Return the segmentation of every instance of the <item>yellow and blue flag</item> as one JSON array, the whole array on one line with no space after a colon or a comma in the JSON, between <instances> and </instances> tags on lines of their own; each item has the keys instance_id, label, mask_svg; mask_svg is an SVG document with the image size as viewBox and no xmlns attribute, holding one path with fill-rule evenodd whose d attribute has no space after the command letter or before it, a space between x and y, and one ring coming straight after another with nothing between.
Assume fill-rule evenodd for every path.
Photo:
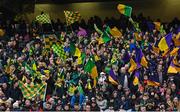
<instances>
[{"instance_id":1,"label":"yellow and blue flag","mask_svg":"<svg viewBox=\"0 0 180 112\"><path fill-rule=\"evenodd\" d=\"M176 61L178 60L174 58L171 62L171 63L168 69L168 73L176 73L174 74L179 73L180 73L180 64Z\"/></svg>"},{"instance_id":2,"label":"yellow and blue flag","mask_svg":"<svg viewBox=\"0 0 180 112\"><path fill-rule=\"evenodd\" d=\"M150 86L160 86L160 83L155 81L149 80L147 80L147 85Z\"/></svg>"},{"instance_id":3,"label":"yellow and blue flag","mask_svg":"<svg viewBox=\"0 0 180 112\"><path fill-rule=\"evenodd\" d=\"M180 48L179 47L176 47L170 52L170 56L174 56L178 55L178 52L180 52Z\"/></svg>"},{"instance_id":4,"label":"yellow and blue flag","mask_svg":"<svg viewBox=\"0 0 180 112\"><path fill-rule=\"evenodd\" d=\"M139 84L139 80L140 72L139 71L135 71L135 77L133 81L133 85L135 86Z\"/></svg>"},{"instance_id":5,"label":"yellow and blue flag","mask_svg":"<svg viewBox=\"0 0 180 112\"><path fill-rule=\"evenodd\" d=\"M108 75L109 82L110 82L114 85L118 85L117 77L114 73L114 72L112 68L109 72L109 77Z\"/></svg>"},{"instance_id":6,"label":"yellow and blue flag","mask_svg":"<svg viewBox=\"0 0 180 112\"><path fill-rule=\"evenodd\" d=\"M130 61L130 65L131 65L128 71L130 73L131 73L135 70L137 69L137 65L133 59L131 57Z\"/></svg>"},{"instance_id":7,"label":"yellow and blue flag","mask_svg":"<svg viewBox=\"0 0 180 112\"><path fill-rule=\"evenodd\" d=\"M140 48L136 48L136 60L137 66L138 68L141 67L141 64L142 66L147 68L148 67L148 63L141 49Z\"/></svg>"},{"instance_id":8,"label":"yellow and blue flag","mask_svg":"<svg viewBox=\"0 0 180 112\"><path fill-rule=\"evenodd\" d=\"M165 36L166 37L161 38L160 42L159 42L158 46L161 51L165 51L170 48L170 47L172 40L173 33L170 33Z\"/></svg>"}]
</instances>

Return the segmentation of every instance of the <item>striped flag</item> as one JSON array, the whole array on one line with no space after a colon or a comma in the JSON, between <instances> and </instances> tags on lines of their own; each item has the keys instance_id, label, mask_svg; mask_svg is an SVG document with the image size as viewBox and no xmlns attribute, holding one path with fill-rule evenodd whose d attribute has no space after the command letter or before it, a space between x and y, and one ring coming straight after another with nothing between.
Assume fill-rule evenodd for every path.
<instances>
[{"instance_id":1,"label":"striped flag","mask_svg":"<svg viewBox=\"0 0 180 112\"><path fill-rule=\"evenodd\" d=\"M126 5L120 4L118 4L117 8L119 12L120 13L126 16L131 17L132 9L132 7Z\"/></svg>"},{"instance_id":2,"label":"striped flag","mask_svg":"<svg viewBox=\"0 0 180 112\"><path fill-rule=\"evenodd\" d=\"M36 21L40 22L42 24L48 23L51 24L51 22L49 14L42 14L37 16L36 17Z\"/></svg>"},{"instance_id":3,"label":"striped flag","mask_svg":"<svg viewBox=\"0 0 180 112\"><path fill-rule=\"evenodd\" d=\"M75 22L80 20L81 16L79 12L65 11L64 12L65 16L67 25L68 26L74 23L75 23Z\"/></svg>"},{"instance_id":4,"label":"striped flag","mask_svg":"<svg viewBox=\"0 0 180 112\"><path fill-rule=\"evenodd\" d=\"M43 100L45 100L45 97L47 85L46 83L37 84L39 83L33 84L27 84L27 83L25 84L21 81L19 81L19 87L21 90L24 98L29 99L36 98L34 97L40 96L41 100L45 101Z\"/></svg>"}]
</instances>

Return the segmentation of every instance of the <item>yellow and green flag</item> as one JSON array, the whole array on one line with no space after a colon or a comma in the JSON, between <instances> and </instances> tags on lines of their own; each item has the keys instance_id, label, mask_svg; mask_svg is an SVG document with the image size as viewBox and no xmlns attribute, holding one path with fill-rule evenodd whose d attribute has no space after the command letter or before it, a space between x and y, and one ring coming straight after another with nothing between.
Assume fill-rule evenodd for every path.
<instances>
[{"instance_id":1,"label":"yellow and green flag","mask_svg":"<svg viewBox=\"0 0 180 112\"><path fill-rule=\"evenodd\" d=\"M46 24L47 23L51 24L51 20L49 14L43 14L36 16L36 21L40 22L42 24Z\"/></svg>"},{"instance_id":2,"label":"yellow and green flag","mask_svg":"<svg viewBox=\"0 0 180 112\"><path fill-rule=\"evenodd\" d=\"M96 85L96 78L98 77L98 73L97 68L93 59L90 57L90 58L86 64L84 68L84 71L90 73L92 78L93 78L94 82L94 88Z\"/></svg>"},{"instance_id":3,"label":"yellow and green flag","mask_svg":"<svg viewBox=\"0 0 180 112\"><path fill-rule=\"evenodd\" d=\"M126 16L131 17L132 9L132 7L126 5L120 4L117 6L118 11L122 14Z\"/></svg>"},{"instance_id":4,"label":"yellow and green flag","mask_svg":"<svg viewBox=\"0 0 180 112\"><path fill-rule=\"evenodd\" d=\"M45 97L47 85L46 83L37 84L39 83L33 84L26 84L28 83L25 84L21 81L19 81L19 87L21 90L24 98L29 99L31 99L37 97L39 95L42 101L43 100L44 102L45 98Z\"/></svg>"},{"instance_id":5,"label":"yellow and green flag","mask_svg":"<svg viewBox=\"0 0 180 112\"><path fill-rule=\"evenodd\" d=\"M74 23L75 23L75 22L80 20L81 16L79 12L65 11L64 12L65 16L67 25L68 26Z\"/></svg>"}]
</instances>

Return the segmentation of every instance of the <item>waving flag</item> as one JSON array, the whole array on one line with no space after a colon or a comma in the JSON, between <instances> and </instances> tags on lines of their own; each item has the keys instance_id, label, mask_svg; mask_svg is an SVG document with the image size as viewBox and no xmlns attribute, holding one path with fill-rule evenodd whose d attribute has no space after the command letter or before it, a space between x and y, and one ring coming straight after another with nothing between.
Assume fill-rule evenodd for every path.
<instances>
[{"instance_id":1,"label":"waving flag","mask_svg":"<svg viewBox=\"0 0 180 112\"><path fill-rule=\"evenodd\" d=\"M163 25L161 25L160 28L159 32L162 34L165 34L166 32L164 29Z\"/></svg>"},{"instance_id":2,"label":"waving flag","mask_svg":"<svg viewBox=\"0 0 180 112\"><path fill-rule=\"evenodd\" d=\"M159 48L154 45L153 44L152 49L154 52L154 53L159 54L160 50Z\"/></svg>"},{"instance_id":3,"label":"waving flag","mask_svg":"<svg viewBox=\"0 0 180 112\"><path fill-rule=\"evenodd\" d=\"M44 37L45 49L48 51L50 51L51 47L52 47L53 43L55 40L55 39L54 35L45 35Z\"/></svg>"},{"instance_id":4,"label":"waving flag","mask_svg":"<svg viewBox=\"0 0 180 112\"><path fill-rule=\"evenodd\" d=\"M133 81L133 85L135 86L139 84L139 80L140 72L139 71L135 71L135 77Z\"/></svg>"},{"instance_id":5,"label":"waving flag","mask_svg":"<svg viewBox=\"0 0 180 112\"><path fill-rule=\"evenodd\" d=\"M82 55L79 57L78 58L78 65L83 64L85 60L86 56L86 54L84 52L80 54Z\"/></svg>"},{"instance_id":6,"label":"waving flag","mask_svg":"<svg viewBox=\"0 0 180 112\"><path fill-rule=\"evenodd\" d=\"M24 98L29 99L36 98L34 97L40 96L41 100L43 100L44 102L45 98L47 85L46 83L37 84L39 83L35 84L25 84L21 81L19 81L19 87L21 90Z\"/></svg>"},{"instance_id":7,"label":"waving flag","mask_svg":"<svg viewBox=\"0 0 180 112\"><path fill-rule=\"evenodd\" d=\"M87 33L86 30L80 27L79 26L79 30L77 35L78 37L81 36L86 37Z\"/></svg>"},{"instance_id":8,"label":"waving flag","mask_svg":"<svg viewBox=\"0 0 180 112\"><path fill-rule=\"evenodd\" d=\"M98 44L101 44L106 43L110 41L111 41L111 39L107 33L108 32L104 32L100 38L98 40Z\"/></svg>"},{"instance_id":9,"label":"waving flag","mask_svg":"<svg viewBox=\"0 0 180 112\"><path fill-rule=\"evenodd\" d=\"M147 62L145 57L141 49L140 48L136 48L136 60L138 68L142 65L143 66L147 68L148 66L148 62Z\"/></svg>"},{"instance_id":10,"label":"waving flag","mask_svg":"<svg viewBox=\"0 0 180 112\"><path fill-rule=\"evenodd\" d=\"M81 56L81 52L79 48L76 47L74 56L80 57Z\"/></svg>"},{"instance_id":11,"label":"waving flag","mask_svg":"<svg viewBox=\"0 0 180 112\"><path fill-rule=\"evenodd\" d=\"M22 64L25 69L25 71L31 75L32 80L34 80L37 75L35 71L25 62L22 63L24 64Z\"/></svg>"},{"instance_id":12,"label":"waving flag","mask_svg":"<svg viewBox=\"0 0 180 112\"><path fill-rule=\"evenodd\" d=\"M168 73L175 73L175 74L179 72L180 74L180 64L176 61L178 60L174 58L171 62L171 63L168 69Z\"/></svg>"},{"instance_id":13,"label":"waving flag","mask_svg":"<svg viewBox=\"0 0 180 112\"><path fill-rule=\"evenodd\" d=\"M113 27L115 28L110 29L110 33L114 38L118 38L122 37L122 33L119 31L117 27Z\"/></svg>"},{"instance_id":14,"label":"waving flag","mask_svg":"<svg viewBox=\"0 0 180 112\"><path fill-rule=\"evenodd\" d=\"M104 43L106 43L110 41L111 39L107 33L106 32L104 33L103 34L102 38Z\"/></svg>"},{"instance_id":15,"label":"waving flag","mask_svg":"<svg viewBox=\"0 0 180 112\"><path fill-rule=\"evenodd\" d=\"M165 51L165 50L169 49L170 45L171 45L173 33L170 33L165 36L166 37L161 38L160 43L159 41L158 47L159 47L161 51Z\"/></svg>"},{"instance_id":16,"label":"waving flag","mask_svg":"<svg viewBox=\"0 0 180 112\"><path fill-rule=\"evenodd\" d=\"M149 80L147 80L147 85L150 86L160 86L160 83L158 82L153 81Z\"/></svg>"},{"instance_id":17,"label":"waving flag","mask_svg":"<svg viewBox=\"0 0 180 112\"><path fill-rule=\"evenodd\" d=\"M77 60L78 65L83 64L85 60L86 54L80 51L80 49L75 46L74 43L71 43L70 46L70 52L72 56L74 56L78 57Z\"/></svg>"},{"instance_id":18,"label":"waving flag","mask_svg":"<svg viewBox=\"0 0 180 112\"><path fill-rule=\"evenodd\" d=\"M117 79L118 81L116 74L115 76L114 72L112 68L109 72L109 77L108 75L109 82L110 82L114 85L118 85Z\"/></svg>"},{"instance_id":19,"label":"waving flag","mask_svg":"<svg viewBox=\"0 0 180 112\"><path fill-rule=\"evenodd\" d=\"M65 11L64 12L65 16L67 25L68 26L80 20L81 16L79 12Z\"/></svg>"},{"instance_id":20,"label":"waving flag","mask_svg":"<svg viewBox=\"0 0 180 112\"><path fill-rule=\"evenodd\" d=\"M53 44L52 48L55 53L62 59L66 59L67 57L65 51L64 53L64 48L63 47L59 45Z\"/></svg>"},{"instance_id":21,"label":"waving flag","mask_svg":"<svg viewBox=\"0 0 180 112\"><path fill-rule=\"evenodd\" d=\"M97 68L94 61L93 61L91 57L90 58L86 64L84 68L84 71L90 73L92 78L93 78L94 82L94 88L96 85L96 79L98 76Z\"/></svg>"},{"instance_id":22,"label":"waving flag","mask_svg":"<svg viewBox=\"0 0 180 112\"><path fill-rule=\"evenodd\" d=\"M131 65L128 71L130 73L131 73L135 70L137 69L137 65L133 59L131 57L130 61L130 65Z\"/></svg>"},{"instance_id":23,"label":"waving flag","mask_svg":"<svg viewBox=\"0 0 180 112\"><path fill-rule=\"evenodd\" d=\"M81 52L79 48L76 47L74 43L71 43L70 45L70 49L71 55L79 57L81 56Z\"/></svg>"},{"instance_id":24,"label":"waving flag","mask_svg":"<svg viewBox=\"0 0 180 112\"><path fill-rule=\"evenodd\" d=\"M102 35L104 33L95 25L97 24L94 24L94 28L98 34Z\"/></svg>"},{"instance_id":25,"label":"waving flag","mask_svg":"<svg viewBox=\"0 0 180 112\"><path fill-rule=\"evenodd\" d=\"M126 5L120 4L117 6L117 8L119 12L120 13L126 16L131 17L132 9L132 7Z\"/></svg>"},{"instance_id":26,"label":"waving flag","mask_svg":"<svg viewBox=\"0 0 180 112\"><path fill-rule=\"evenodd\" d=\"M159 22L154 22L155 28L157 31L160 31L161 23Z\"/></svg>"},{"instance_id":27,"label":"waving flag","mask_svg":"<svg viewBox=\"0 0 180 112\"><path fill-rule=\"evenodd\" d=\"M180 34L178 34L173 38L172 39L173 41L175 46L178 47L180 47Z\"/></svg>"},{"instance_id":28,"label":"waving flag","mask_svg":"<svg viewBox=\"0 0 180 112\"><path fill-rule=\"evenodd\" d=\"M40 15L39 15L36 17L36 21L40 22L42 24L48 23L51 24L51 22L49 14L42 14Z\"/></svg>"},{"instance_id":29,"label":"waving flag","mask_svg":"<svg viewBox=\"0 0 180 112\"><path fill-rule=\"evenodd\" d=\"M158 73L151 73L148 78L147 83L148 86L160 86L159 80L159 76Z\"/></svg>"},{"instance_id":30,"label":"waving flag","mask_svg":"<svg viewBox=\"0 0 180 112\"><path fill-rule=\"evenodd\" d=\"M135 32L134 34L136 41L142 41L142 37L138 34L140 33Z\"/></svg>"},{"instance_id":31,"label":"waving flag","mask_svg":"<svg viewBox=\"0 0 180 112\"><path fill-rule=\"evenodd\" d=\"M180 48L177 47L173 49L170 53L171 56L175 56L178 55L178 51L180 51Z\"/></svg>"},{"instance_id":32,"label":"waving flag","mask_svg":"<svg viewBox=\"0 0 180 112\"><path fill-rule=\"evenodd\" d=\"M37 71L37 69L36 62L34 60L32 63L32 70Z\"/></svg>"}]
</instances>

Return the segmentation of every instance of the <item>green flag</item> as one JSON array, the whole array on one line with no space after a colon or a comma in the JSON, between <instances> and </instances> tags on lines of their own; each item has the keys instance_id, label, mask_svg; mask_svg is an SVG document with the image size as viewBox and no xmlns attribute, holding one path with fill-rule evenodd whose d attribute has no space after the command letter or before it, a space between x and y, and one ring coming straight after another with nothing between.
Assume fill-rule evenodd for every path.
<instances>
[{"instance_id":1,"label":"green flag","mask_svg":"<svg viewBox=\"0 0 180 112\"><path fill-rule=\"evenodd\" d=\"M110 41L111 39L107 33L108 32L104 32L102 36L103 42L106 43Z\"/></svg>"},{"instance_id":2,"label":"green flag","mask_svg":"<svg viewBox=\"0 0 180 112\"><path fill-rule=\"evenodd\" d=\"M76 48L76 47L74 43L70 43L70 54L73 55L75 54Z\"/></svg>"},{"instance_id":3,"label":"green flag","mask_svg":"<svg viewBox=\"0 0 180 112\"><path fill-rule=\"evenodd\" d=\"M85 71L91 73L91 71L95 65L94 61L93 61L91 57L86 64L84 68Z\"/></svg>"},{"instance_id":4,"label":"green flag","mask_svg":"<svg viewBox=\"0 0 180 112\"><path fill-rule=\"evenodd\" d=\"M161 34L165 34L166 32L163 27L163 25L161 25L160 28L160 32Z\"/></svg>"},{"instance_id":5,"label":"green flag","mask_svg":"<svg viewBox=\"0 0 180 112\"><path fill-rule=\"evenodd\" d=\"M64 49L63 46L57 45L58 44L53 44L52 48L55 53L62 59L66 59L67 57L65 51L64 53Z\"/></svg>"},{"instance_id":6,"label":"green flag","mask_svg":"<svg viewBox=\"0 0 180 112\"><path fill-rule=\"evenodd\" d=\"M34 70L25 62L23 63L23 67L24 67L26 72L30 74L32 79L34 79L36 76L36 74Z\"/></svg>"},{"instance_id":7,"label":"green flag","mask_svg":"<svg viewBox=\"0 0 180 112\"><path fill-rule=\"evenodd\" d=\"M108 75L110 73L108 72L112 69L109 67L105 67L105 71Z\"/></svg>"},{"instance_id":8,"label":"green flag","mask_svg":"<svg viewBox=\"0 0 180 112\"><path fill-rule=\"evenodd\" d=\"M82 87L80 83L78 86L78 90L80 94L84 94L83 88Z\"/></svg>"}]
</instances>

